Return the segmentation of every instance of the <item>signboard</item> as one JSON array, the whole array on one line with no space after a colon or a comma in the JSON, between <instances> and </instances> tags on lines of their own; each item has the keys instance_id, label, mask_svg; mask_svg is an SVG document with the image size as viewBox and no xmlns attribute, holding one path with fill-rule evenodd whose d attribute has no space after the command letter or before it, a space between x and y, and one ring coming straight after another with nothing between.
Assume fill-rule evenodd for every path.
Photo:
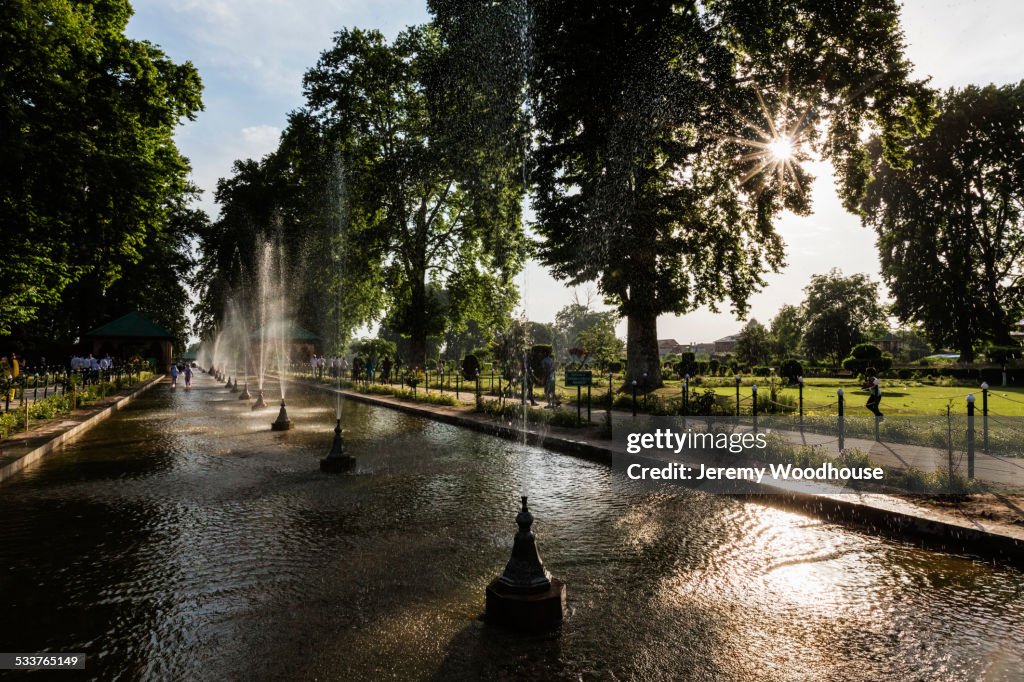
<instances>
[{"instance_id":1,"label":"signboard","mask_svg":"<svg viewBox=\"0 0 1024 682\"><path fill-rule=\"evenodd\" d=\"M565 381L565 385L568 387L573 387L592 386L592 371L588 370L566 370Z\"/></svg>"}]
</instances>

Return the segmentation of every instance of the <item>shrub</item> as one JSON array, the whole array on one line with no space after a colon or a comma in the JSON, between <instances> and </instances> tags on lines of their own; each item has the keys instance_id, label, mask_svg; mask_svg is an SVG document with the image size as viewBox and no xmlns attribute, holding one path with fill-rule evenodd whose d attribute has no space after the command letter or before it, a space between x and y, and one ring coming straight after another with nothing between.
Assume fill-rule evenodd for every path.
<instances>
[{"instance_id":1,"label":"shrub","mask_svg":"<svg viewBox=\"0 0 1024 682\"><path fill-rule=\"evenodd\" d=\"M462 372L463 378L467 381L475 381L480 370L480 363L476 355L470 354L464 358L462 365Z\"/></svg>"},{"instance_id":2,"label":"shrub","mask_svg":"<svg viewBox=\"0 0 1024 682\"><path fill-rule=\"evenodd\" d=\"M795 383L798 377L803 376L803 368L801 363L798 359L790 358L783 361L780 366L779 375L791 383Z\"/></svg>"}]
</instances>

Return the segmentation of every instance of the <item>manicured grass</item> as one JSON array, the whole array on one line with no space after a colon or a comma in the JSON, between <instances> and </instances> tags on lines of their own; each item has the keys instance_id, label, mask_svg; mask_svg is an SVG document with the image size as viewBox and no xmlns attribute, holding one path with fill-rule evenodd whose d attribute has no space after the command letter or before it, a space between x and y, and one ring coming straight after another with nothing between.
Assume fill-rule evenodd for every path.
<instances>
[{"instance_id":1,"label":"manicured grass","mask_svg":"<svg viewBox=\"0 0 1024 682\"><path fill-rule=\"evenodd\" d=\"M966 396L971 393L975 394L977 411L981 414L981 389L975 386L938 386L909 381L883 380L881 409L885 414L933 416L945 414L947 405L951 403L954 414L966 414ZM867 416L871 413L865 408L868 395L857 380L807 379L804 388L805 414L836 414L837 389L841 387L844 392L846 414L852 416ZM989 393L989 409L992 414L1007 416L1024 416L1024 389L1017 387L991 387ZM735 397L735 386L714 388L717 394L731 398ZM750 379L745 377L741 391L741 399L751 395ZM796 387L786 387L780 392L785 396L792 396L795 401L798 392ZM760 397L767 397L765 385L762 380ZM673 393L678 395L679 389L677 384Z\"/></svg>"}]
</instances>

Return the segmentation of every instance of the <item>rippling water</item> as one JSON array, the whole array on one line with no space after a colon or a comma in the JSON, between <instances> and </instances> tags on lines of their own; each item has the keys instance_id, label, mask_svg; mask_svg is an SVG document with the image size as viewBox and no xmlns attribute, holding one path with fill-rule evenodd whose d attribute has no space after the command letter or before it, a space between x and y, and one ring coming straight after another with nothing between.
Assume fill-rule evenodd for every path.
<instances>
[{"instance_id":1,"label":"rippling water","mask_svg":"<svg viewBox=\"0 0 1024 682\"><path fill-rule=\"evenodd\" d=\"M1024 594L1021 573L903 545L776 509L692 492L658 493L632 489L603 466L365 405L345 402L346 442L361 464L354 475L322 475L317 465L330 443L334 404L327 395L290 391L291 433L269 432L277 407L252 414L247 404L201 376L193 392L156 389L58 455L0 489L0 651L86 651L89 680L580 679L819 680L1020 680L1024 674ZM569 616L558 637L518 637L494 631L480 624L484 587L503 567L510 550L518 495L528 490L544 562L568 587Z\"/></svg>"}]
</instances>

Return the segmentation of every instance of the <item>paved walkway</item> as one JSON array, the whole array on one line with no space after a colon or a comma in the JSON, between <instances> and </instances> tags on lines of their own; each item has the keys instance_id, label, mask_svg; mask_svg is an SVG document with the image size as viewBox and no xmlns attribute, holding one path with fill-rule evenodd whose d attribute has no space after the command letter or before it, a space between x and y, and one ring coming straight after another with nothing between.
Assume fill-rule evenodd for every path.
<instances>
[{"instance_id":1,"label":"paved walkway","mask_svg":"<svg viewBox=\"0 0 1024 682\"><path fill-rule=\"evenodd\" d=\"M22 431L0 441L0 482L16 474L26 465L31 464L26 460L36 460L65 442L67 438L76 436L115 410L129 399L154 385L163 379L163 374L96 401L88 406L74 411L70 414L50 420L27 431Z\"/></svg>"}]
</instances>

